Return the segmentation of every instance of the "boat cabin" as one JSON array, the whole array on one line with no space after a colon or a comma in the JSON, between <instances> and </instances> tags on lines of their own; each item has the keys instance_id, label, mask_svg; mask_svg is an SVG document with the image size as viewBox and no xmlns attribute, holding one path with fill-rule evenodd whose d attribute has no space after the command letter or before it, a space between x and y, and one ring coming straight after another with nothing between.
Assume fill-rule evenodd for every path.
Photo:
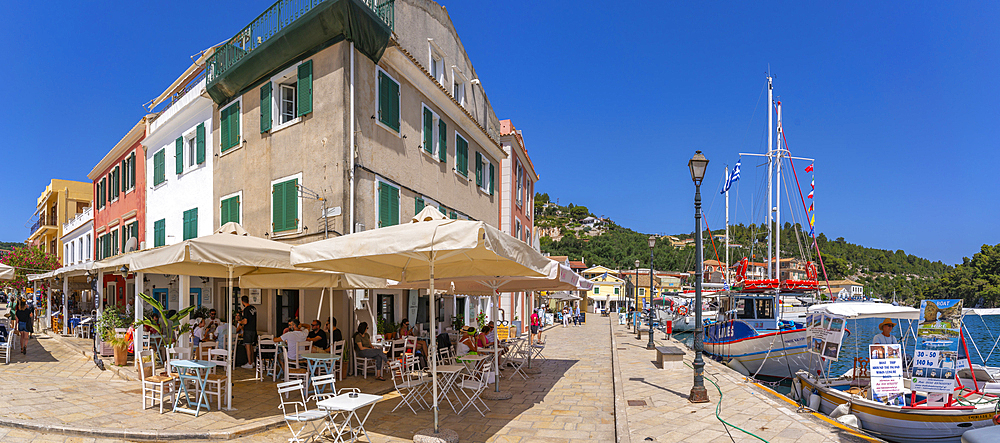
<instances>
[{"instance_id":1,"label":"boat cabin","mask_svg":"<svg viewBox=\"0 0 1000 443\"><path fill-rule=\"evenodd\" d=\"M740 320L757 330L778 330L778 321L776 308L777 304L777 296L764 294L738 294L721 300L720 314L724 316L722 321L735 320Z\"/></svg>"}]
</instances>

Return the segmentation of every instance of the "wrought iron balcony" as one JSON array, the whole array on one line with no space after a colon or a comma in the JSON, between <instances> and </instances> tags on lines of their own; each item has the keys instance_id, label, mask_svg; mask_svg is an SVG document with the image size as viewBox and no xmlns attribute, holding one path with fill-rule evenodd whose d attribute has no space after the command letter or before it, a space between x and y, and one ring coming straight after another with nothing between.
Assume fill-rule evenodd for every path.
<instances>
[{"instance_id":1,"label":"wrought iron balcony","mask_svg":"<svg viewBox=\"0 0 1000 443\"><path fill-rule=\"evenodd\" d=\"M41 227L46 226L56 226L56 215L51 215L47 216L43 213L34 224L30 227L29 236L33 234L38 231Z\"/></svg>"},{"instance_id":2,"label":"wrought iron balcony","mask_svg":"<svg viewBox=\"0 0 1000 443\"><path fill-rule=\"evenodd\" d=\"M298 56L302 52L339 36L355 41L359 35L370 32L377 34L374 38L368 36L366 44L358 41L359 49L375 59L380 58L394 26L394 0L278 0L228 41L218 47L206 63L209 93L217 103L224 101L268 71L287 62L287 58ZM259 57L267 60L246 64L257 52L265 52L268 47L275 47L269 57ZM282 37L288 37L279 44L273 44ZM248 72L234 72L242 69Z\"/></svg>"}]
</instances>

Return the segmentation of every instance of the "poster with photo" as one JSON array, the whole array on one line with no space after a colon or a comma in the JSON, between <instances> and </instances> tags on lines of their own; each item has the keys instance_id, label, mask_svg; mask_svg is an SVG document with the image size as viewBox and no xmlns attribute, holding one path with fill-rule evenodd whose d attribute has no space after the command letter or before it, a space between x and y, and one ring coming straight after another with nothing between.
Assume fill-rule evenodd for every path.
<instances>
[{"instance_id":1,"label":"poster with photo","mask_svg":"<svg viewBox=\"0 0 1000 443\"><path fill-rule=\"evenodd\" d=\"M934 393L952 393L956 386L955 373L959 346L962 311L962 300L955 299L945 300L925 300L921 302L917 331L917 343L914 355L912 389Z\"/></svg>"},{"instance_id":2,"label":"poster with photo","mask_svg":"<svg viewBox=\"0 0 1000 443\"><path fill-rule=\"evenodd\" d=\"M903 367L901 349L901 345L895 344L874 344L869 346L870 368L872 395L873 400L892 405L902 405L904 388L903 377Z\"/></svg>"},{"instance_id":3,"label":"poster with photo","mask_svg":"<svg viewBox=\"0 0 1000 443\"><path fill-rule=\"evenodd\" d=\"M827 314L815 313L807 317L807 340L809 352L817 354L829 360L838 360L846 323L843 317Z\"/></svg>"}]
</instances>

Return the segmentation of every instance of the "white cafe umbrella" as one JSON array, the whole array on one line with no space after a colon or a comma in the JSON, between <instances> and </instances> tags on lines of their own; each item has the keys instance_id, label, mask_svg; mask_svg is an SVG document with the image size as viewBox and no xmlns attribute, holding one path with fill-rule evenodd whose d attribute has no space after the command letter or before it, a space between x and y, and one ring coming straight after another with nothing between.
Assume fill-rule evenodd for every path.
<instances>
[{"instance_id":1,"label":"white cafe umbrella","mask_svg":"<svg viewBox=\"0 0 1000 443\"><path fill-rule=\"evenodd\" d=\"M172 245L134 253L123 256L131 272L139 272L222 278L227 278L229 283L228 308L228 320L230 327L234 327L232 320L233 315L232 282L233 277L251 274L309 272L309 270L295 267L289 262L291 246L277 241L248 236L246 231L238 224L230 222L220 228L215 234L191 239ZM227 347L234 358L234 334L229 334ZM232 395L231 390L227 390L227 408L231 408ZM231 366L227 368L227 382L231 386L232 375Z\"/></svg>"},{"instance_id":2,"label":"white cafe umbrella","mask_svg":"<svg viewBox=\"0 0 1000 443\"><path fill-rule=\"evenodd\" d=\"M435 208L427 206L407 224L386 227L292 247L291 262L296 265L348 273L367 275L402 281L428 281L431 307L435 306L434 279L479 276L532 276L541 277L549 260L528 245L481 221L448 219ZM434 421L434 434L439 432L438 390L436 369L437 339L436 316L431 314L431 362Z\"/></svg>"},{"instance_id":3,"label":"white cafe umbrella","mask_svg":"<svg viewBox=\"0 0 1000 443\"><path fill-rule=\"evenodd\" d=\"M593 288L593 282L582 277L563 264L550 259L543 270L544 277L520 277L516 276L500 277L463 277L438 279L451 287L451 292L460 294L481 295L489 295L493 301L493 318L498 318L499 292L541 291L556 291L589 290ZM427 286L426 280L419 282L402 282L392 287L412 289ZM494 392L500 392L498 376ZM494 340L494 355L497 355L497 344L498 340ZM509 397L496 394L497 399ZM530 352L529 354L529 368L530 366ZM529 345L531 339L529 333Z\"/></svg>"},{"instance_id":4,"label":"white cafe umbrella","mask_svg":"<svg viewBox=\"0 0 1000 443\"><path fill-rule=\"evenodd\" d=\"M15 277L15 269L12 267L4 264L0 264L0 280L13 280Z\"/></svg>"}]
</instances>

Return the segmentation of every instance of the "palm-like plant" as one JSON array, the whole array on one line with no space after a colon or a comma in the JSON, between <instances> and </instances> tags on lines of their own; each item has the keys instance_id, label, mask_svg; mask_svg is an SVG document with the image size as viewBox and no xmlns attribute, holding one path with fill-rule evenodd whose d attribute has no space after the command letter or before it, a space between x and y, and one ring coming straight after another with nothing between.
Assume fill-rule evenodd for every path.
<instances>
[{"instance_id":1,"label":"palm-like plant","mask_svg":"<svg viewBox=\"0 0 1000 443\"><path fill-rule=\"evenodd\" d=\"M180 321L196 308L196 306L190 306L180 310L171 317L167 317L167 310L159 301L152 297L143 293L138 294L142 300L154 308L159 314L159 318L162 319L163 323L153 321L152 319L146 318L136 324L139 325L149 326L160 334L163 346L169 346L174 344L179 336L189 331L191 327L189 323ZM168 327L164 327L164 322Z\"/></svg>"}]
</instances>

